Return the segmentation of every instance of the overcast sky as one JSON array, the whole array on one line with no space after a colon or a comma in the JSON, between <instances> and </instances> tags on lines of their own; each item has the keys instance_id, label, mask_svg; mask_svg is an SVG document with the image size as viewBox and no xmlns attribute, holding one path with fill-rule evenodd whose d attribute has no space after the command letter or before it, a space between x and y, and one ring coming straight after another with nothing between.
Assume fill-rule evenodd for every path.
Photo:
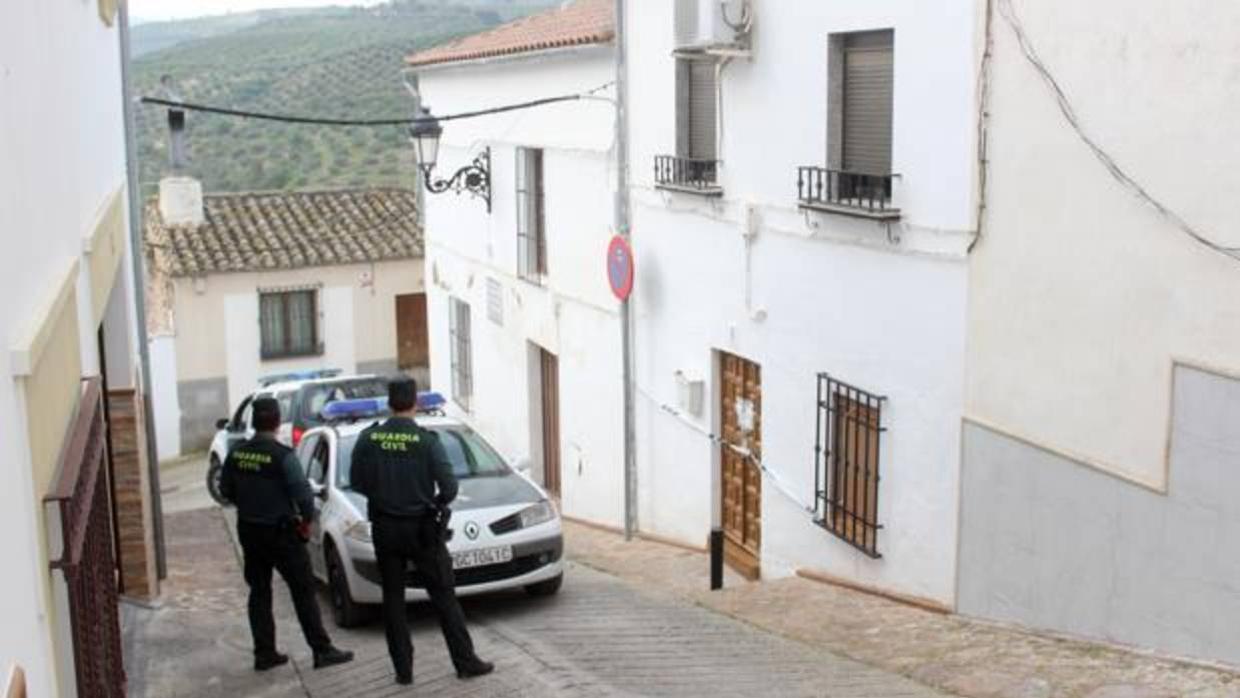
<instances>
[{"instance_id":1,"label":"overcast sky","mask_svg":"<svg viewBox=\"0 0 1240 698\"><path fill-rule=\"evenodd\" d=\"M143 20L165 20L246 11L258 9L342 5L376 5L383 0L130 0L130 13L133 18Z\"/></svg>"}]
</instances>

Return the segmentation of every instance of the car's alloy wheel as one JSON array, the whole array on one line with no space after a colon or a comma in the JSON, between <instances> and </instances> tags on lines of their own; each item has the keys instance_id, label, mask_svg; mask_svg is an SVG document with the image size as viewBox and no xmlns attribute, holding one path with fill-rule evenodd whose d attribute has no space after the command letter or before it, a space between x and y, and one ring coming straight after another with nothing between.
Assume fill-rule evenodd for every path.
<instances>
[{"instance_id":1,"label":"car's alloy wheel","mask_svg":"<svg viewBox=\"0 0 1240 698\"><path fill-rule=\"evenodd\" d=\"M343 565L335 548L329 546L327 552L328 582L328 590L332 606L333 620L338 627L345 628L353 628L364 624L368 618L367 608L352 599Z\"/></svg>"},{"instance_id":2,"label":"car's alloy wheel","mask_svg":"<svg viewBox=\"0 0 1240 698\"><path fill-rule=\"evenodd\" d=\"M222 470L223 466L218 457L212 454L209 460L209 465L206 476L206 486L211 497L220 505L227 505L228 503L222 495L221 488Z\"/></svg>"}]
</instances>

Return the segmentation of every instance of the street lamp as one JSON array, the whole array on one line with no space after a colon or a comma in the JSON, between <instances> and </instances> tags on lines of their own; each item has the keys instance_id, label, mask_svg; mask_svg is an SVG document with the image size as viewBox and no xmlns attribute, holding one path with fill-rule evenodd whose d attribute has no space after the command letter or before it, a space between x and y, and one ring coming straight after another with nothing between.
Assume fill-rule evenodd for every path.
<instances>
[{"instance_id":1,"label":"street lamp","mask_svg":"<svg viewBox=\"0 0 1240 698\"><path fill-rule=\"evenodd\" d=\"M431 174L437 163L442 127L427 107L420 107L416 116L409 128L409 133L426 188L430 192L435 194L452 191L458 194L465 191L485 201L488 213L491 213L490 169L490 148L486 147L474 159L472 163L459 169L448 179L436 178Z\"/></svg>"}]
</instances>

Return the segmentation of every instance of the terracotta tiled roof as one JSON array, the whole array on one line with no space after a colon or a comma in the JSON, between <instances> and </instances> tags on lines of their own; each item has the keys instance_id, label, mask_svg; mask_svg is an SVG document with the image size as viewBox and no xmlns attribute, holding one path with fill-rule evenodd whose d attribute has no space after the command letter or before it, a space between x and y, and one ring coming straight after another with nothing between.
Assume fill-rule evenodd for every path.
<instances>
[{"instance_id":1,"label":"terracotta tiled roof","mask_svg":"<svg viewBox=\"0 0 1240 698\"><path fill-rule=\"evenodd\" d=\"M614 0L576 0L557 8L523 18L481 33L472 35L410 55L406 59L408 66L421 66L509 55L581 45L607 43L614 39Z\"/></svg>"},{"instance_id":2,"label":"terracotta tiled roof","mask_svg":"<svg viewBox=\"0 0 1240 698\"><path fill-rule=\"evenodd\" d=\"M416 192L402 189L365 189L333 191L222 194L204 196L206 223L196 226L164 226L156 201L150 201L145 212L145 240L158 272L175 277L220 273L303 268L422 257L423 237L416 209Z\"/></svg>"}]
</instances>

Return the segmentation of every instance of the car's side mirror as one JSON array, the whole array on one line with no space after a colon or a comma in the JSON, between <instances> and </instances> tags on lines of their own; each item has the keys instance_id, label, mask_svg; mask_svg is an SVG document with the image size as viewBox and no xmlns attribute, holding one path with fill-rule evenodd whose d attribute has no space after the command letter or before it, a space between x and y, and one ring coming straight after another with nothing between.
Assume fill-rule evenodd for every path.
<instances>
[{"instance_id":1,"label":"car's side mirror","mask_svg":"<svg viewBox=\"0 0 1240 698\"><path fill-rule=\"evenodd\" d=\"M527 456L518 459L514 465L515 470L520 473L527 476L531 475L532 471L532 460Z\"/></svg>"},{"instance_id":2,"label":"car's side mirror","mask_svg":"<svg viewBox=\"0 0 1240 698\"><path fill-rule=\"evenodd\" d=\"M216 421L216 429L221 430L228 429L230 425L230 420L227 418L223 418Z\"/></svg>"},{"instance_id":3,"label":"car's side mirror","mask_svg":"<svg viewBox=\"0 0 1240 698\"><path fill-rule=\"evenodd\" d=\"M328 497L328 488L324 485L311 483L311 488L314 496L322 501L326 501Z\"/></svg>"}]
</instances>

